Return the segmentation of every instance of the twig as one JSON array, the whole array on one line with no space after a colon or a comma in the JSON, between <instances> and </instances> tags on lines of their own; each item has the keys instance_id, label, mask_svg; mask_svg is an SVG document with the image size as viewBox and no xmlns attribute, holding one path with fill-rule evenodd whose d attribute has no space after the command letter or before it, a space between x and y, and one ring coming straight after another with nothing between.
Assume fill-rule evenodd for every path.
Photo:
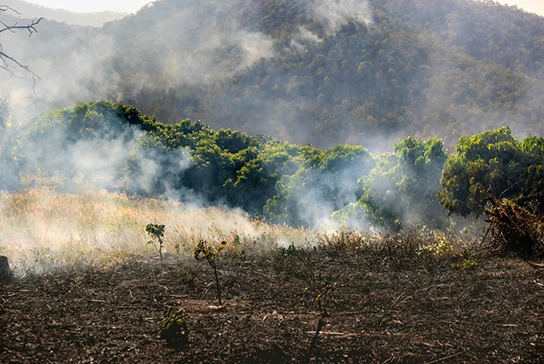
<instances>
[{"instance_id":1,"label":"twig","mask_svg":"<svg viewBox=\"0 0 544 364\"><path fill-rule=\"evenodd\" d=\"M13 66L11 66L9 62L22 69L32 76L33 86L33 92L35 97L39 100L36 92L36 88L37 80L42 80L30 67L23 64L16 60L14 57L10 56L3 51L1 43L0 45L0 59L3 64L0 64L0 68L6 71L10 74L10 77L17 77L12 70ZM35 26L39 24L43 18L41 16L38 20L33 20L30 24L24 25L19 25L16 23L13 25L9 25L1 21L0 22L5 28L0 29L0 33L7 31L14 33L17 30L27 30L29 33L29 37L38 32ZM4 12L10 10L20 15L21 14L8 6L4 5L0 5L0 12Z\"/></svg>"},{"instance_id":2,"label":"twig","mask_svg":"<svg viewBox=\"0 0 544 364\"><path fill-rule=\"evenodd\" d=\"M432 364L442 362L458 356L466 352L464 351L462 351L455 354L450 355L436 360L430 361L432 362L427 362L427 364Z\"/></svg>"},{"instance_id":3,"label":"twig","mask_svg":"<svg viewBox=\"0 0 544 364\"><path fill-rule=\"evenodd\" d=\"M217 265L212 261L209 261L210 264L214 270L216 285L217 294L220 307L221 305L222 307L222 302L220 285L218 275L217 269ZM213 262L213 265L212 263Z\"/></svg>"},{"instance_id":4,"label":"twig","mask_svg":"<svg viewBox=\"0 0 544 364\"><path fill-rule=\"evenodd\" d=\"M0 12L4 12L8 10L12 11L19 15L22 15L19 12L7 5L0 5Z\"/></svg>"}]
</instances>

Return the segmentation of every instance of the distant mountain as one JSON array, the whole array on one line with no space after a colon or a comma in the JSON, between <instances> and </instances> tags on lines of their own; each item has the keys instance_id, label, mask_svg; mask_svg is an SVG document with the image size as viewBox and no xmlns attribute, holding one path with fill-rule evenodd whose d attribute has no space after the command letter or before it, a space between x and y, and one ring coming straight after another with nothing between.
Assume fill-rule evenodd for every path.
<instances>
[{"instance_id":1,"label":"distant mountain","mask_svg":"<svg viewBox=\"0 0 544 364\"><path fill-rule=\"evenodd\" d=\"M129 14L108 11L92 13L76 13L64 10L48 8L20 0L3 0L2 4L7 5L16 10L21 14L20 17L24 19L30 19L42 17L49 20L53 20L59 22L65 22L69 24L87 26L101 27L104 23L120 19L121 19Z\"/></svg>"},{"instance_id":2,"label":"distant mountain","mask_svg":"<svg viewBox=\"0 0 544 364\"><path fill-rule=\"evenodd\" d=\"M108 23L99 29L75 27L48 21L39 25L39 33L29 38L24 33L2 37L2 46L30 66L43 78L35 88L41 102L36 104L31 83L12 78L0 92L0 96L34 114L56 108L99 99L106 99L132 105L164 122L174 123L185 118L200 120L213 127L227 127L255 134L266 134L300 144L307 143L324 147L347 142L374 148L384 148L406 136L443 138L446 145L454 145L460 136L509 125L517 136L544 133L544 18L490 1L456 0L223 0L162 0L122 19Z\"/></svg>"}]
</instances>

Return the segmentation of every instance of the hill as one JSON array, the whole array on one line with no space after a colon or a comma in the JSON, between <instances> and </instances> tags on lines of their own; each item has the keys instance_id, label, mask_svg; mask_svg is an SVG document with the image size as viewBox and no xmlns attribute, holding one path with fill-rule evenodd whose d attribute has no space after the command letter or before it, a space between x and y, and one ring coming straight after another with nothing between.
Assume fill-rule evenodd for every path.
<instances>
[{"instance_id":1,"label":"hill","mask_svg":"<svg viewBox=\"0 0 544 364\"><path fill-rule=\"evenodd\" d=\"M100 27L105 23L123 18L129 14L107 11L92 13L77 13L59 9L54 9L27 2L22 0L4 0L1 4L9 6L13 9L17 10L20 14L19 18L24 19L32 19L42 17L46 19L61 22L65 22L68 24L86 26Z\"/></svg>"},{"instance_id":2,"label":"hill","mask_svg":"<svg viewBox=\"0 0 544 364\"><path fill-rule=\"evenodd\" d=\"M28 39L23 35L2 42L28 64L44 79L35 87L41 103L36 103L28 82L9 80L11 87L2 91L2 95L31 115L57 108L97 99L108 99L137 107L144 113L171 124L185 118L203 121L213 127L237 129L252 134L266 134L300 144L308 143L327 148L338 143L362 144L373 150L386 148L406 136L442 138L447 146L452 147L460 136L509 125L518 137L544 134L542 101L544 41L544 18L490 1L451 0L438 2L429 0L313 1L274 0L184 1L162 0L132 15L95 30L80 29L51 22L41 26L39 35Z\"/></svg>"}]
</instances>

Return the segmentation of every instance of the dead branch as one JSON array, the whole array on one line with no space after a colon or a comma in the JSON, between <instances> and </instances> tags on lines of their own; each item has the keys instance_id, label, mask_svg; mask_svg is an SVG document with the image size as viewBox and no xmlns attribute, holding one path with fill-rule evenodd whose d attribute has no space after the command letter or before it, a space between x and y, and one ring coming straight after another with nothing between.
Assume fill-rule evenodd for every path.
<instances>
[{"instance_id":1,"label":"dead branch","mask_svg":"<svg viewBox=\"0 0 544 364\"><path fill-rule=\"evenodd\" d=\"M19 12L10 7L6 5L0 5L0 13L3 12L10 11L14 12L19 15L22 15Z\"/></svg>"},{"instance_id":2,"label":"dead branch","mask_svg":"<svg viewBox=\"0 0 544 364\"><path fill-rule=\"evenodd\" d=\"M36 82L41 79L30 67L20 62L12 56L11 56L3 50L2 43L0 43L0 69L8 72L11 77L18 77L14 72L15 67L23 70L32 77L34 93L36 96L35 90ZM36 26L41 22L43 18L32 20L30 24L21 25L17 23L11 25L4 22L5 21L0 21L0 34L6 32L14 33L18 31L26 31L29 33L29 37L38 32ZM20 13L6 5L0 5L0 14L10 11L20 15Z\"/></svg>"}]
</instances>

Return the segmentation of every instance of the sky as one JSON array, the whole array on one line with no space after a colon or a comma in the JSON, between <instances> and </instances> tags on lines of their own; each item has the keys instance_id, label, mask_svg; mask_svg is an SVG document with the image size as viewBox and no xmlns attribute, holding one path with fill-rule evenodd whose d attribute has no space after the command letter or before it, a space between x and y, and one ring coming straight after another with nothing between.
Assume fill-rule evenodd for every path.
<instances>
[{"instance_id":1,"label":"sky","mask_svg":"<svg viewBox=\"0 0 544 364\"><path fill-rule=\"evenodd\" d=\"M542 0L500 0L497 2L509 5L517 5L525 10L529 12L536 13L542 16L544 16L544 1Z\"/></svg>"},{"instance_id":2,"label":"sky","mask_svg":"<svg viewBox=\"0 0 544 364\"><path fill-rule=\"evenodd\" d=\"M138 11L144 5L155 0L27 0L27 1L51 8L64 9L76 12L95 12L108 10L118 12L129 13ZM511 5L516 5L528 11L544 16L544 0L499 0L500 3Z\"/></svg>"}]
</instances>

